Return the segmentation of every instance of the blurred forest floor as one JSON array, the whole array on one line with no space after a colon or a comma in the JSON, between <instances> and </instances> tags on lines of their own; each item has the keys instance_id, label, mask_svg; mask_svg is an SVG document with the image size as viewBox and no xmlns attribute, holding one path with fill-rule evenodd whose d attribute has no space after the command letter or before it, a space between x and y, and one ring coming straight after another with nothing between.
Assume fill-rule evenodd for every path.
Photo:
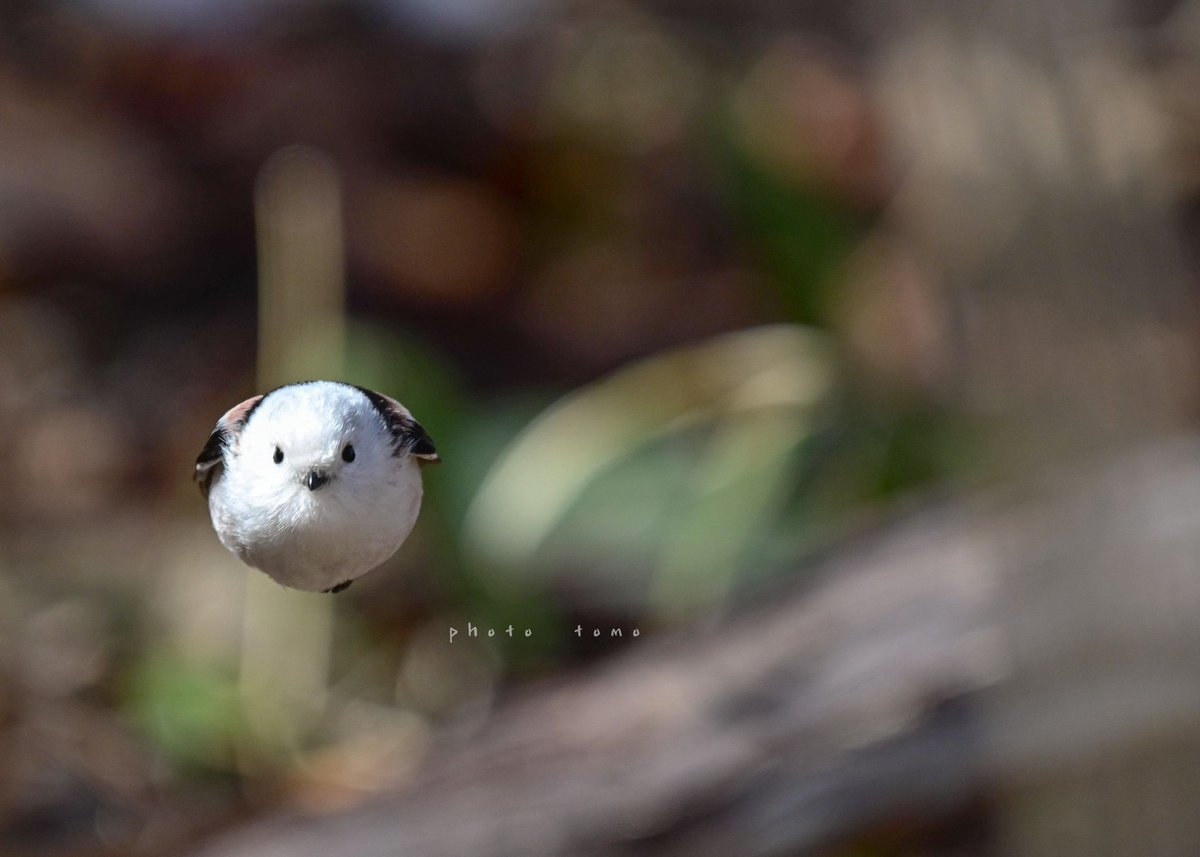
<instances>
[{"instance_id":1,"label":"blurred forest floor","mask_svg":"<svg viewBox=\"0 0 1200 857\"><path fill-rule=\"evenodd\" d=\"M413 781L436 747L481 733L508 696L718 625L763 592L803 591L815 561L906 512L1028 482L1054 464L1090 466L1195 426L1194 201L1200 174L1200 6L1193 2L1067 3L1053 16L1028 4L858 4L539 2L93 3L23 0L0 9L0 460L0 853L7 855L171 854L261 814L337 812ZM344 378L400 397L434 435L446 463L429 473L422 521L400 556L295 626L295 645L316 657L260 687L249 664L287 663L287 638L257 651L252 578L217 542L189 473L215 417L255 390L259 260L254 207L264 163L295 144L330 164L338 184L347 302ZM1090 561L1061 561L1063 591L1094 592ZM448 640L468 624L518 633ZM1151 517L1171 522L1178 501L1163 500Z\"/></svg>"}]
</instances>

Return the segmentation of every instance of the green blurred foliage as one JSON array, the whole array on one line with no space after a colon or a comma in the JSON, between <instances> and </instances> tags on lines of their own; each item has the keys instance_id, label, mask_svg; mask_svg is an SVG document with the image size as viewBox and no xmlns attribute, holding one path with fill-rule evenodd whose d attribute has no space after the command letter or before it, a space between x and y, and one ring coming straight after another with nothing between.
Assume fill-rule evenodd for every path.
<instances>
[{"instance_id":1,"label":"green blurred foliage","mask_svg":"<svg viewBox=\"0 0 1200 857\"><path fill-rule=\"evenodd\" d=\"M867 224L844 204L817 187L801 186L783 180L734 146L728 143L720 149L723 172L721 180L723 194L741 226L741 233L752 257L768 276L766 281L773 285L772 294L790 318L801 323L823 325L828 323L836 278L849 255L866 234Z\"/></svg>"},{"instance_id":2,"label":"green blurred foliage","mask_svg":"<svg viewBox=\"0 0 1200 857\"><path fill-rule=\"evenodd\" d=\"M125 706L137 726L177 764L203 772L228 772L235 768L235 754L245 735L245 724L237 690L236 673L231 664L221 670L166 652L147 653L128 679Z\"/></svg>"}]
</instances>

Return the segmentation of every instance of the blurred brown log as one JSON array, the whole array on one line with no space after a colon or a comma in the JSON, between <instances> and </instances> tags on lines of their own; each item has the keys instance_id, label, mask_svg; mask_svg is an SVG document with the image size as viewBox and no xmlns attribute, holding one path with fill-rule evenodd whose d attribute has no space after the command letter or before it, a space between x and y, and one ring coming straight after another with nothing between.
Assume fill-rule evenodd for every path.
<instances>
[{"instance_id":1,"label":"blurred brown log","mask_svg":"<svg viewBox=\"0 0 1200 857\"><path fill-rule=\"evenodd\" d=\"M476 737L441 748L411 786L340 816L275 818L202 849L200 857L443 855L482 857L557 855L775 855L821 853L852 843L887 843L886 854L1043 853L1029 846L1031 827L1061 855L1183 855L1200 841L1200 821L1186 800L1200 777L1200 580L1200 446L1183 441L1146 450L1099 469L1064 473L1003 500L928 511L818 564L804 576L811 583L707 630L698 628L634 647L592 674L508 704ZM1063 806L1037 817L1042 797L1117 772L1106 802ZM1087 564L1095 573L1096 593L1062 591L1062 565Z\"/></svg>"}]
</instances>

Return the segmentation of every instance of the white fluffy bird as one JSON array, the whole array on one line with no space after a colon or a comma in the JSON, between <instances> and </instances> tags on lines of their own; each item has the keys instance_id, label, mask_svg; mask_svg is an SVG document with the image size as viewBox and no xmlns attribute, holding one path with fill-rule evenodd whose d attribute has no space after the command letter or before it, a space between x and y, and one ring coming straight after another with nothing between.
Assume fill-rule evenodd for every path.
<instances>
[{"instance_id":1,"label":"white fluffy bird","mask_svg":"<svg viewBox=\"0 0 1200 857\"><path fill-rule=\"evenodd\" d=\"M220 418L196 462L196 478L208 502L212 523L222 543L248 565L258 568L283 585L307 591L338 592L392 556L408 536L418 516L423 492L420 464L439 460L433 442L407 409L396 400L364 388L338 382L312 381L284 386L236 405Z\"/></svg>"}]
</instances>

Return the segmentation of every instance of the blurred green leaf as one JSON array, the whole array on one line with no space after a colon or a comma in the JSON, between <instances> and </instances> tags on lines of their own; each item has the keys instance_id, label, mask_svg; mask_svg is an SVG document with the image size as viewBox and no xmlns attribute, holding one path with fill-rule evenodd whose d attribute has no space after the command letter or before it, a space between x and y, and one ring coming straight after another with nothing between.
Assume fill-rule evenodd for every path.
<instances>
[{"instance_id":1,"label":"blurred green leaf","mask_svg":"<svg viewBox=\"0 0 1200 857\"><path fill-rule=\"evenodd\" d=\"M804 440L833 383L831 359L822 335L801 327L778 325L737 332L641 361L566 396L533 421L497 460L470 507L463 531L467 549L477 561L501 569L505 577L529 580L573 564L608 569L603 594L616 603L638 603L649 593L659 612L685 611L711 602L725 591L734 569L761 532L774 521L787 488L790 457ZM653 581L638 580L638 570L648 558L656 569Z\"/></svg>"}]
</instances>

